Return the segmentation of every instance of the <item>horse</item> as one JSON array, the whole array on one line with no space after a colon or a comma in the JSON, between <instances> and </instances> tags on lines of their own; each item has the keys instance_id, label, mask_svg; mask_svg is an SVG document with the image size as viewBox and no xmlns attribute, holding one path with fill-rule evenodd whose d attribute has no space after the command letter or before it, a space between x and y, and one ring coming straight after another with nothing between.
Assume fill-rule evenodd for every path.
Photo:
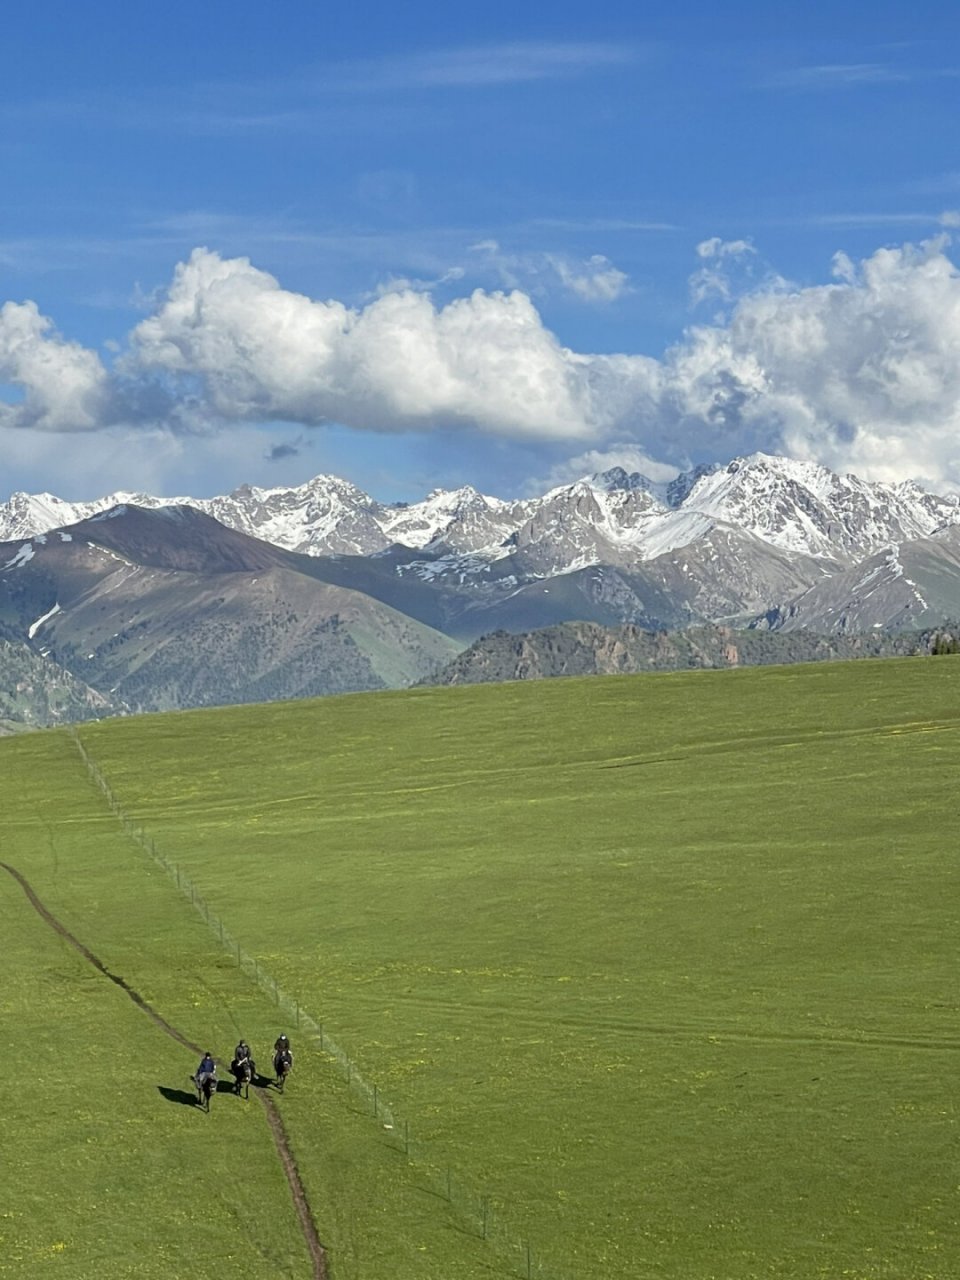
<instances>
[{"instance_id":1,"label":"horse","mask_svg":"<svg viewBox=\"0 0 960 1280\"><path fill-rule=\"evenodd\" d=\"M207 1073L200 1080L195 1076L190 1077L197 1090L197 1103L209 1113L211 1098L217 1091L217 1082L215 1074Z\"/></svg>"},{"instance_id":2,"label":"horse","mask_svg":"<svg viewBox=\"0 0 960 1280\"><path fill-rule=\"evenodd\" d=\"M283 1092L286 1077L292 1068L293 1061L291 1052L288 1050L283 1050L276 1053L273 1061L274 1071L276 1078L276 1086L279 1091Z\"/></svg>"},{"instance_id":3,"label":"horse","mask_svg":"<svg viewBox=\"0 0 960 1280\"><path fill-rule=\"evenodd\" d=\"M235 1058L231 1063L230 1069L235 1079L235 1092L239 1097L242 1091L245 1098L249 1096L249 1085L255 1074L255 1063L248 1057L238 1062Z\"/></svg>"}]
</instances>

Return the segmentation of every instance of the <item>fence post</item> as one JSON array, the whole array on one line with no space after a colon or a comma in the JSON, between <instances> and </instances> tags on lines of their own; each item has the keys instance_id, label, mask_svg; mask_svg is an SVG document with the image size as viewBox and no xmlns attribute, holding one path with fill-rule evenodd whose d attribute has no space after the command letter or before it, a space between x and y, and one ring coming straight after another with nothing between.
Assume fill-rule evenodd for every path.
<instances>
[{"instance_id":1,"label":"fence post","mask_svg":"<svg viewBox=\"0 0 960 1280\"><path fill-rule=\"evenodd\" d=\"M488 1202L486 1197L481 1197L482 1225L481 1238L486 1240L487 1236L488 1206Z\"/></svg>"},{"instance_id":2,"label":"fence post","mask_svg":"<svg viewBox=\"0 0 960 1280\"><path fill-rule=\"evenodd\" d=\"M404 1146L405 1154L409 1157L409 1130L408 1121L404 1120Z\"/></svg>"},{"instance_id":3,"label":"fence post","mask_svg":"<svg viewBox=\"0 0 960 1280\"><path fill-rule=\"evenodd\" d=\"M378 1091L376 1083L373 1086L373 1096L374 1116L378 1117Z\"/></svg>"},{"instance_id":4,"label":"fence post","mask_svg":"<svg viewBox=\"0 0 960 1280\"><path fill-rule=\"evenodd\" d=\"M527 1280L531 1280L532 1273L531 1250L529 1242L526 1242L526 1256Z\"/></svg>"}]
</instances>

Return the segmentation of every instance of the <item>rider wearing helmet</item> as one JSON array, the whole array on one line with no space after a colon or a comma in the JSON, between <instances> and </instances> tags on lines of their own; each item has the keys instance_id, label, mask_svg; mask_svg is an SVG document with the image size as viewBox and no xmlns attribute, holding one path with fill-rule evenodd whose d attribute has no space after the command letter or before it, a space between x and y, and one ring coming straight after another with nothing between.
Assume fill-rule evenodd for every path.
<instances>
[{"instance_id":1,"label":"rider wearing helmet","mask_svg":"<svg viewBox=\"0 0 960 1280\"><path fill-rule=\"evenodd\" d=\"M251 1075L255 1074L255 1063L253 1059L249 1045L241 1038L235 1049L233 1060L231 1064L231 1070L235 1075L244 1063L248 1063L250 1069Z\"/></svg>"},{"instance_id":2,"label":"rider wearing helmet","mask_svg":"<svg viewBox=\"0 0 960 1280\"><path fill-rule=\"evenodd\" d=\"M275 1042L274 1049L274 1064L275 1072L279 1075L281 1065L285 1065L288 1071L292 1066L293 1059L289 1041L285 1034L281 1034Z\"/></svg>"}]
</instances>

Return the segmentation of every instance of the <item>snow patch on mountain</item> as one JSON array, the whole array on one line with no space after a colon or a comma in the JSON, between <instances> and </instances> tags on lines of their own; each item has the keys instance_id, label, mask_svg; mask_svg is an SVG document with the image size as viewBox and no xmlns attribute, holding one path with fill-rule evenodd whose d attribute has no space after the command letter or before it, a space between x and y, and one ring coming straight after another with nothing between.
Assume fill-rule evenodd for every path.
<instances>
[{"instance_id":1,"label":"snow patch on mountain","mask_svg":"<svg viewBox=\"0 0 960 1280\"><path fill-rule=\"evenodd\" d=\"M34 558L35 552L31 542L25 542L18 550L11 559L4 564L2 568L7 569L21 567Z\"/></svg>"},{"instance_id":2,"label":"snow patch on mountain","mask_svg":"<svg viewBox=\"0 0 960 1280\"><path fill-rule=\"evenodd\" d=\"M55 603L51 609L38 618L29 626L27 634L29 639L33 640L37 632L41 626L60 611L60 607L59 603Z\"/></svg>"}]
</instances>

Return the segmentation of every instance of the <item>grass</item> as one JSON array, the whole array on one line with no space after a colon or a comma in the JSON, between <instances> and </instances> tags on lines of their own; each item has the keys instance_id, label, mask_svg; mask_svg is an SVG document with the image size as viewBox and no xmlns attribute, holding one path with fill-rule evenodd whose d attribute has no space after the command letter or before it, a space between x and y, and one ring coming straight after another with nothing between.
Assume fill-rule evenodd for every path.
<instances>
[{"instance_id":1,"label":"grass","mask_svg":"<svg viewBox=\"0 0 960 1280\"><path fill-rule=\"evenodd\" d=\"M316 1049L302 1042L284 1114L338 1280L527 1274L520 1241L531 1240L533 1274L549 1276L948 1280L960 1255L956 1107L958 879L956 852L960 661L941 658L404 692L109 722L80 732L122 803L195 881L243 945L332 1032L409 1126L414 1160L408 1163ZM110 829L65 734L0 742L5 816L13 796L21 814L3 845L54 911L185 1031L226 1045L233 1034L222 1001L236 1009L253 1047L273 1041L276 1013L231 967L156 868ZM481 1240L470 1191L484 1196L515 1246L509 1254ZM463 1195L453 1213L442 1197L447 1168Z\"/></svg>"},{"instance_id":2,"label":"grass","mask_svg":"<svg viewBox=\"0 0 960 1280\"><path fill-rule=\"evenodd\" d=\"M192 1056L158 1030L132 1002L44 923L16 883L2 871L0 924L3 940L4 978L0 1000L0 1056L4 1081L3 1195L0 1199L0 1275L14 1277L168 1277L215 1271L227 1263L238 1276L258 1277L266 1269L281 1277L303 1276L305 1252L266 1125L233 1100L219 1097L209 1118L194 1108L188 1075L196 1066ZM211 965L204 938L187 924L179 944L186 972L180 975L196 1030L222 1030L223 1014L191 971ZM62 847L59 831L42 853L61 863L55 876L64 891L78 882L70 862L76 846ZM8 804L4 804L4 857L25 861L19 822ZM93 814L71 814L74 824L88 824L106 846L114 839ZM144 914L145 929L163 928L148 906ZM90 894L100 896L94 873L83 876ZM48 797L55 803L60 789L52 786ZM110 909L103 900L98 909L109 919Z\"/></svg>"}]
</instances>

